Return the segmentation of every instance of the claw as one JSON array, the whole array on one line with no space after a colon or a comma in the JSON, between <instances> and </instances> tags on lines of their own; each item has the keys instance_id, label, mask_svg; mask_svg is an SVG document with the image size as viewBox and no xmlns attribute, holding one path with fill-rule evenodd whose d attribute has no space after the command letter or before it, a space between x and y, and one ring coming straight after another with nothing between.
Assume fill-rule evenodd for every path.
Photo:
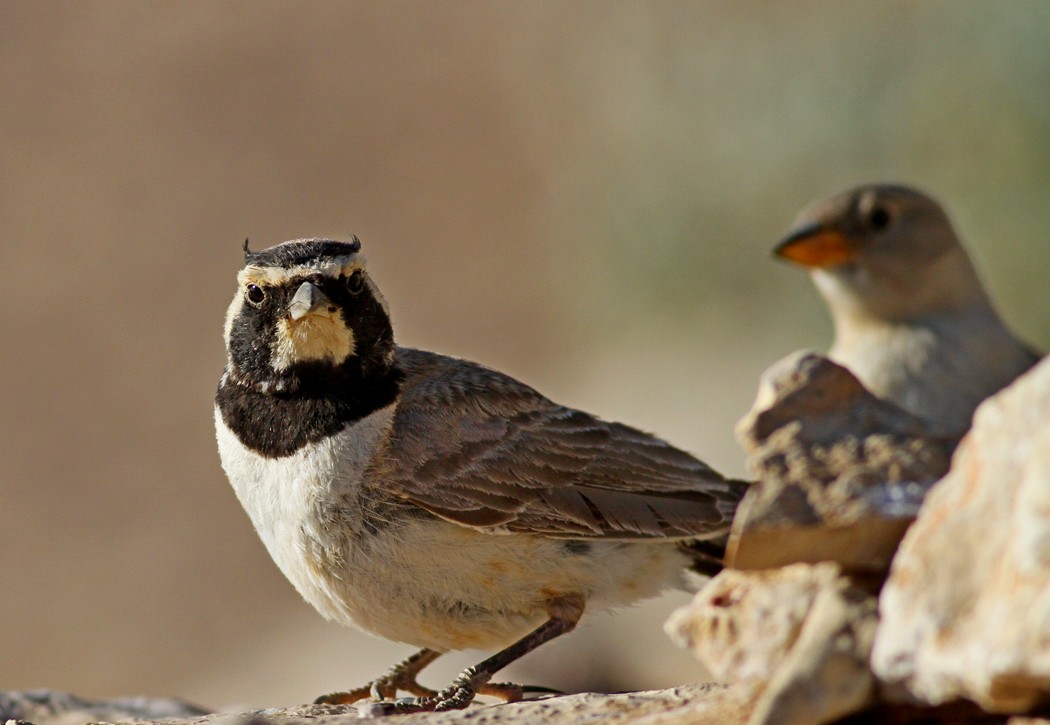
<instances>
[{"instance_id":1,"label":"claw","mask_svg":"<svg viewBox=\"0 0 1050 725\"><path fill-rule=\"evenodd\" d=\"M369 697L380 702L395 699L399 691L405 691L420 698L432 697L436 695L435 691L418 684L416 678L421 670L440 656L437 651L423 649L397 665L368 685L345 692L336 692L317 698L314 704L346 705L354 703Z\"/></svg>"},{"instance_id":2,"label":"claw","mask_svg":"<svg viewBox=\"0 0 1050 725\"><path fill-rule=\"evenodd\" d=\"M565 692L554 688L534 685L524 685L520 686L523 693L531 693L548 694L561 696L566 694ZM497 683L500 684L510 684L508 683Z\"/></svg>"},{"instance_id":3,"label":"claw","mask_svg":"<svg viewBox=\"0 0 1050 725\"><path fill-rule=\"evenodd\" d=\"M433 710L437 712L466 708L473 700L477 692L477 687L472 681L473 677L465 678L461 677L452 683L449 688L438 693Z\"/></svg>"},{"instance_id":4,"label":"claw","mask_svg":"<svg viewBox=\"0 0 1050 725\"><path fill-rule=\"evenodd\" d=\"M422 669L441 655L438 651L423 649L396 666L366 687L343 693L335 693L319 698L315 702L319 704L350 704L370 696L380 702L366 703L361 709L361 717L376 717L384 715L430 711L444 711L467 708L478 694L491 695L509 702L520 700L525 692L558 693L548 688L524 687L509 683L490 683L491 677L505 666L544 643L573 629L583 609L582 600L571 599L552 601L552 618L521 639L478 664L465 670L446 688L437 693L418 684L415 678ZM414 699L391 701L401 689L418 696Z\"/></svg>"},{"instance_id":5,"label":"claw","mask_svg":"<svg viewBox=\"0 0 1050 725\"><path fill-rule=\"evenodd\" d=\"M485 695L498 698L508 703L520 701L523 698L526 687L512 683L486 683L477 685L476 690L478 694Z\"/></svg>"}]
</instances>

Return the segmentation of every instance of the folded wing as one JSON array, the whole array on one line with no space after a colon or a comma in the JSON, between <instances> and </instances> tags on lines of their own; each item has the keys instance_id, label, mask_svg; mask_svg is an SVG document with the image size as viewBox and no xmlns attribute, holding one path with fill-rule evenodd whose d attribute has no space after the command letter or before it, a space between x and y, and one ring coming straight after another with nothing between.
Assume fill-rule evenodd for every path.
<instances>
[{"instance_id":1,"label":"folded wing","mask_svg":"<svg viewBox=\"0 0 1050 725\"><path fill-rule=\"evenodd\" d=\"M400 349L399 362L407 374L391 437L390 475L383 480L398 495L450 521L469 526L560 537L657 538L712 538L724 535L747 484L727 480L699 460L646 433L555 404L532 389L503 374L475 364L420 351Z\"/></svg>"}]
</instances>

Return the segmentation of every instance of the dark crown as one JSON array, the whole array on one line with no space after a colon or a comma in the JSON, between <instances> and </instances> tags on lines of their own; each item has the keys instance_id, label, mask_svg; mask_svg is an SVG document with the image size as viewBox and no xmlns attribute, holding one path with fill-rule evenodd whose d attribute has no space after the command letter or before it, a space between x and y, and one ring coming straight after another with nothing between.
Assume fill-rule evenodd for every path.
<instances>
[{"instance_id":1,"label":"dark crown","mask_svg":"<svg viewBox=\"0 0 1050 725\"><path fill-rule=\"evenodd\" d=\"M319 238L294 240L285 242L260 251L252 251L248 249L248 239L244 243L245 265L269 267L283 267L303 265L315 265L327 259L359 253L362 245L356 235L352 235L351 241L342 241Z\"/></svg>"}]
</instances>

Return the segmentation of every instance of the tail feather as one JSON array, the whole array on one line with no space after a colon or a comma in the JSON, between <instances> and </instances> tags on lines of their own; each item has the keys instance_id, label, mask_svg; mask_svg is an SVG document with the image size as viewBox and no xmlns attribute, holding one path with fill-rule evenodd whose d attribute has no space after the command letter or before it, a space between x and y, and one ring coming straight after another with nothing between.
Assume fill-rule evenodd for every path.
<instances>
[{"instance_id":1,"label":"tail feather","mask_svg":"<svg viewBox=\"0 0 1050 725\"><path fill-rule=\"evenodd\" d=\"M728 534L715 539L686 541L680 544L681 549L687 553L692 559L690 570L703 576L712 577L723 569L725 552L728 540Z\"/></svg>"}]
</instances>

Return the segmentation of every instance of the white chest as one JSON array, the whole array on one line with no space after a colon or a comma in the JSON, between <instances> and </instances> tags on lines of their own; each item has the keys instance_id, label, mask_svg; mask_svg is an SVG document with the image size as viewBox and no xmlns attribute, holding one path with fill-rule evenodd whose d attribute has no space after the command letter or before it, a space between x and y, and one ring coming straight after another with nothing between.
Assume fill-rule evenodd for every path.
<instances>
[{"instance_id":1,"label":"white chest","mask_svg":"<svg viewBox=\"0 0 1050 725\"><path fill-rule=\"evenodd\" d=\"M267 458L246 447L224 423L219 410L215 410L216 435L222 466L237 496L274 561L305 599L329 618L346 619L345 592L334 590L338 573L317 559L321 556L344 557L352 535L363 522L352 519L361 508L353 504L362 496L363 477L390 428L395 406L391 405L373 413L326 440L304 446L293 454L282 458ZM338 508L342 515L335 525L326 513ZM318 576L319 571L326 571L334 576Z\"/></svg>"},{"instance_id":2,"label":"white chest","mask_svg":"<svg viewBox=\"0 0 1050 725\"><path fill-rule=\"evenodd\" d=\"M968 428L974 410L981 401L1010 382L1029 365L1024 350L1013 338L990 308L980 308L968 314L929 319L925 324L908 326L899 325L869 326L852 335L838 335L829 356L850 368L871 391L896 403L954 433L960 434Z\"/></svg>"}]
</instances>

